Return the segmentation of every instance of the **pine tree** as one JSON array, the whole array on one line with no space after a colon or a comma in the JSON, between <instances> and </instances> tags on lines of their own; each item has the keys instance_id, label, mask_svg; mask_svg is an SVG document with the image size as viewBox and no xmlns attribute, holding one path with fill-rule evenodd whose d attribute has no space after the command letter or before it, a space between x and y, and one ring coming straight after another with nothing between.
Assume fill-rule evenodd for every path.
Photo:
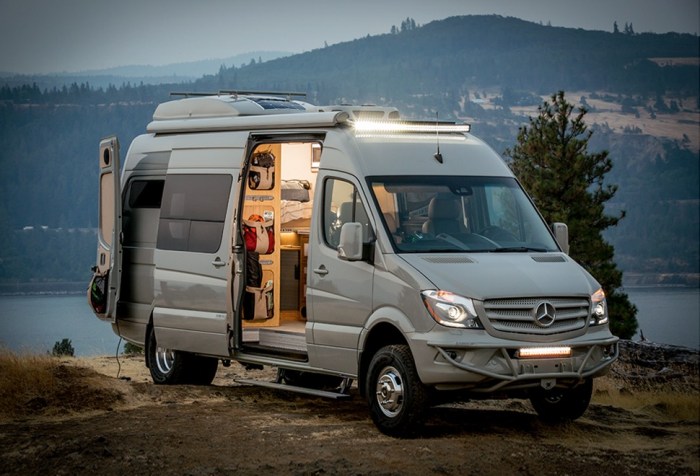
<instances>
[{"instance_id":1,"label":"pine tree","mask_svg":"<svg viewBox=\"0 0 700 476\"><path fill-rule=\"evenodd\" d=\"M613 167L607 151L592 154L587 150L588 142L592 134L584 122L586 108L579 108L574 116L574 106L566 101L564 92L560 91L538 108L538 117L530 118L529 126L521 127L514 147L503 154L511 159L511 168L537 205L547 222L566 222L569 228L571 256L596 278L606 293L612 332L622 338L631 338L637 330L636 308L621 289L623 275L614 262L614 248L603 239L602 232L609 227L614 226L625 216L624 210L617 216L606 215L604 205L616 194L617 186L603 183L605 176Z\"/></svg>"}]
</instances>

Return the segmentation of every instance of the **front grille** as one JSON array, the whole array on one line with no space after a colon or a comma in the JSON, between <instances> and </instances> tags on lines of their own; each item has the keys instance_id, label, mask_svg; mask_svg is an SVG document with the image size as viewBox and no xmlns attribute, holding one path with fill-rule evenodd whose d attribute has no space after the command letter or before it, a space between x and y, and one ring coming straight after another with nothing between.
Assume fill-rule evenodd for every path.
<instances>
[{"instance_id":1,"label":"front grille","mask_svg":"<svg viewBox=\"0 0 700 476\"><path fill-rule=\"evenodd\" d=\"M502 332L517 334L546 335L557 334L579 330L585 327L589 314L590 304L588 299L576 297L568 298L544 298L497 299L484 301L484 310L487 318L493 329ZM537 324L534 315L534 311L541 302L550 302L556 310L556 317L553 323L547 327L543 327Z\"/></svg>"}]
</instances>

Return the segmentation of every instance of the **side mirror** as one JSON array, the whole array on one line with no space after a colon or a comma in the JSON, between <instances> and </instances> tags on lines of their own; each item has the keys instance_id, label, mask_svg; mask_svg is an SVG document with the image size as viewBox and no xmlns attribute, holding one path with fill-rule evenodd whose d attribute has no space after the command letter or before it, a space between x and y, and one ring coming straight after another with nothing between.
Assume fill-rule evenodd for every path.
<instances>
[{"instance_id":1,"label":"side mirror","mask_svg":"<svg viewBox=\"0 0 700 476\"><path fill-rule=\"evenodd\" d=\"M363 259L363 235L362 224L355 222L349 222L343 224L341 228L339 244L337 249L339 258L348 261L358 261Z\"/></svg>"},{"instance_id":2,"label":"side mirror","mask_svg":"<svg viewBox=\"0 0 700 476\"><path fill-rule=\"evenodd\" d=\"M567 254L569 253L569 245L568 226L564 223L558 223L552 223L552 229L556 240L563 252Z\"/></svg>"}]
</instances>

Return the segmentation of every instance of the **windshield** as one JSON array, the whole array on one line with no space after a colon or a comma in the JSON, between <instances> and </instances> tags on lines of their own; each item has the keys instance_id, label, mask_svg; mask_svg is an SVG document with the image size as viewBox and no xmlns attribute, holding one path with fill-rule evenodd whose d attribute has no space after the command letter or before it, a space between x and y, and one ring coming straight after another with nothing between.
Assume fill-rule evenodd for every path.
<instances>
[{"instance_id":1,"label":"windshield","mask_svg":"<svg viewBox=\"0 0 700 476\"><path fill-rule=\"evenodd\" d=\"M546 226L530 201L515 179L500 177L431 176L427 177L370 177L369 182L376 202L383 215L383 222L397 252L497 252L558 251L558 247Z\"/></svg>"}]
</instances>

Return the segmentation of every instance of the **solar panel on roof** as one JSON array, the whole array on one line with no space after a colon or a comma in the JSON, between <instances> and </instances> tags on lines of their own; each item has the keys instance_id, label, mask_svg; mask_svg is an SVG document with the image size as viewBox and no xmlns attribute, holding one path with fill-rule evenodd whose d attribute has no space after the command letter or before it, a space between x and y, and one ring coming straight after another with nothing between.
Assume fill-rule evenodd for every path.
<instances>
[{"instance_id":1,"label":"solar panel on roof","mask_svg":"<svg viewBox=\"0 0 700 476\"><path fill-rule=\"evenodd\" d=\"M256 103L262 107L267 110L276 109L284 109L301 110L305 110L305 108L299 104L289 101L272 99L268 98L253 98L249 97L248 99Z\"/></svg>"}]
</instances>

